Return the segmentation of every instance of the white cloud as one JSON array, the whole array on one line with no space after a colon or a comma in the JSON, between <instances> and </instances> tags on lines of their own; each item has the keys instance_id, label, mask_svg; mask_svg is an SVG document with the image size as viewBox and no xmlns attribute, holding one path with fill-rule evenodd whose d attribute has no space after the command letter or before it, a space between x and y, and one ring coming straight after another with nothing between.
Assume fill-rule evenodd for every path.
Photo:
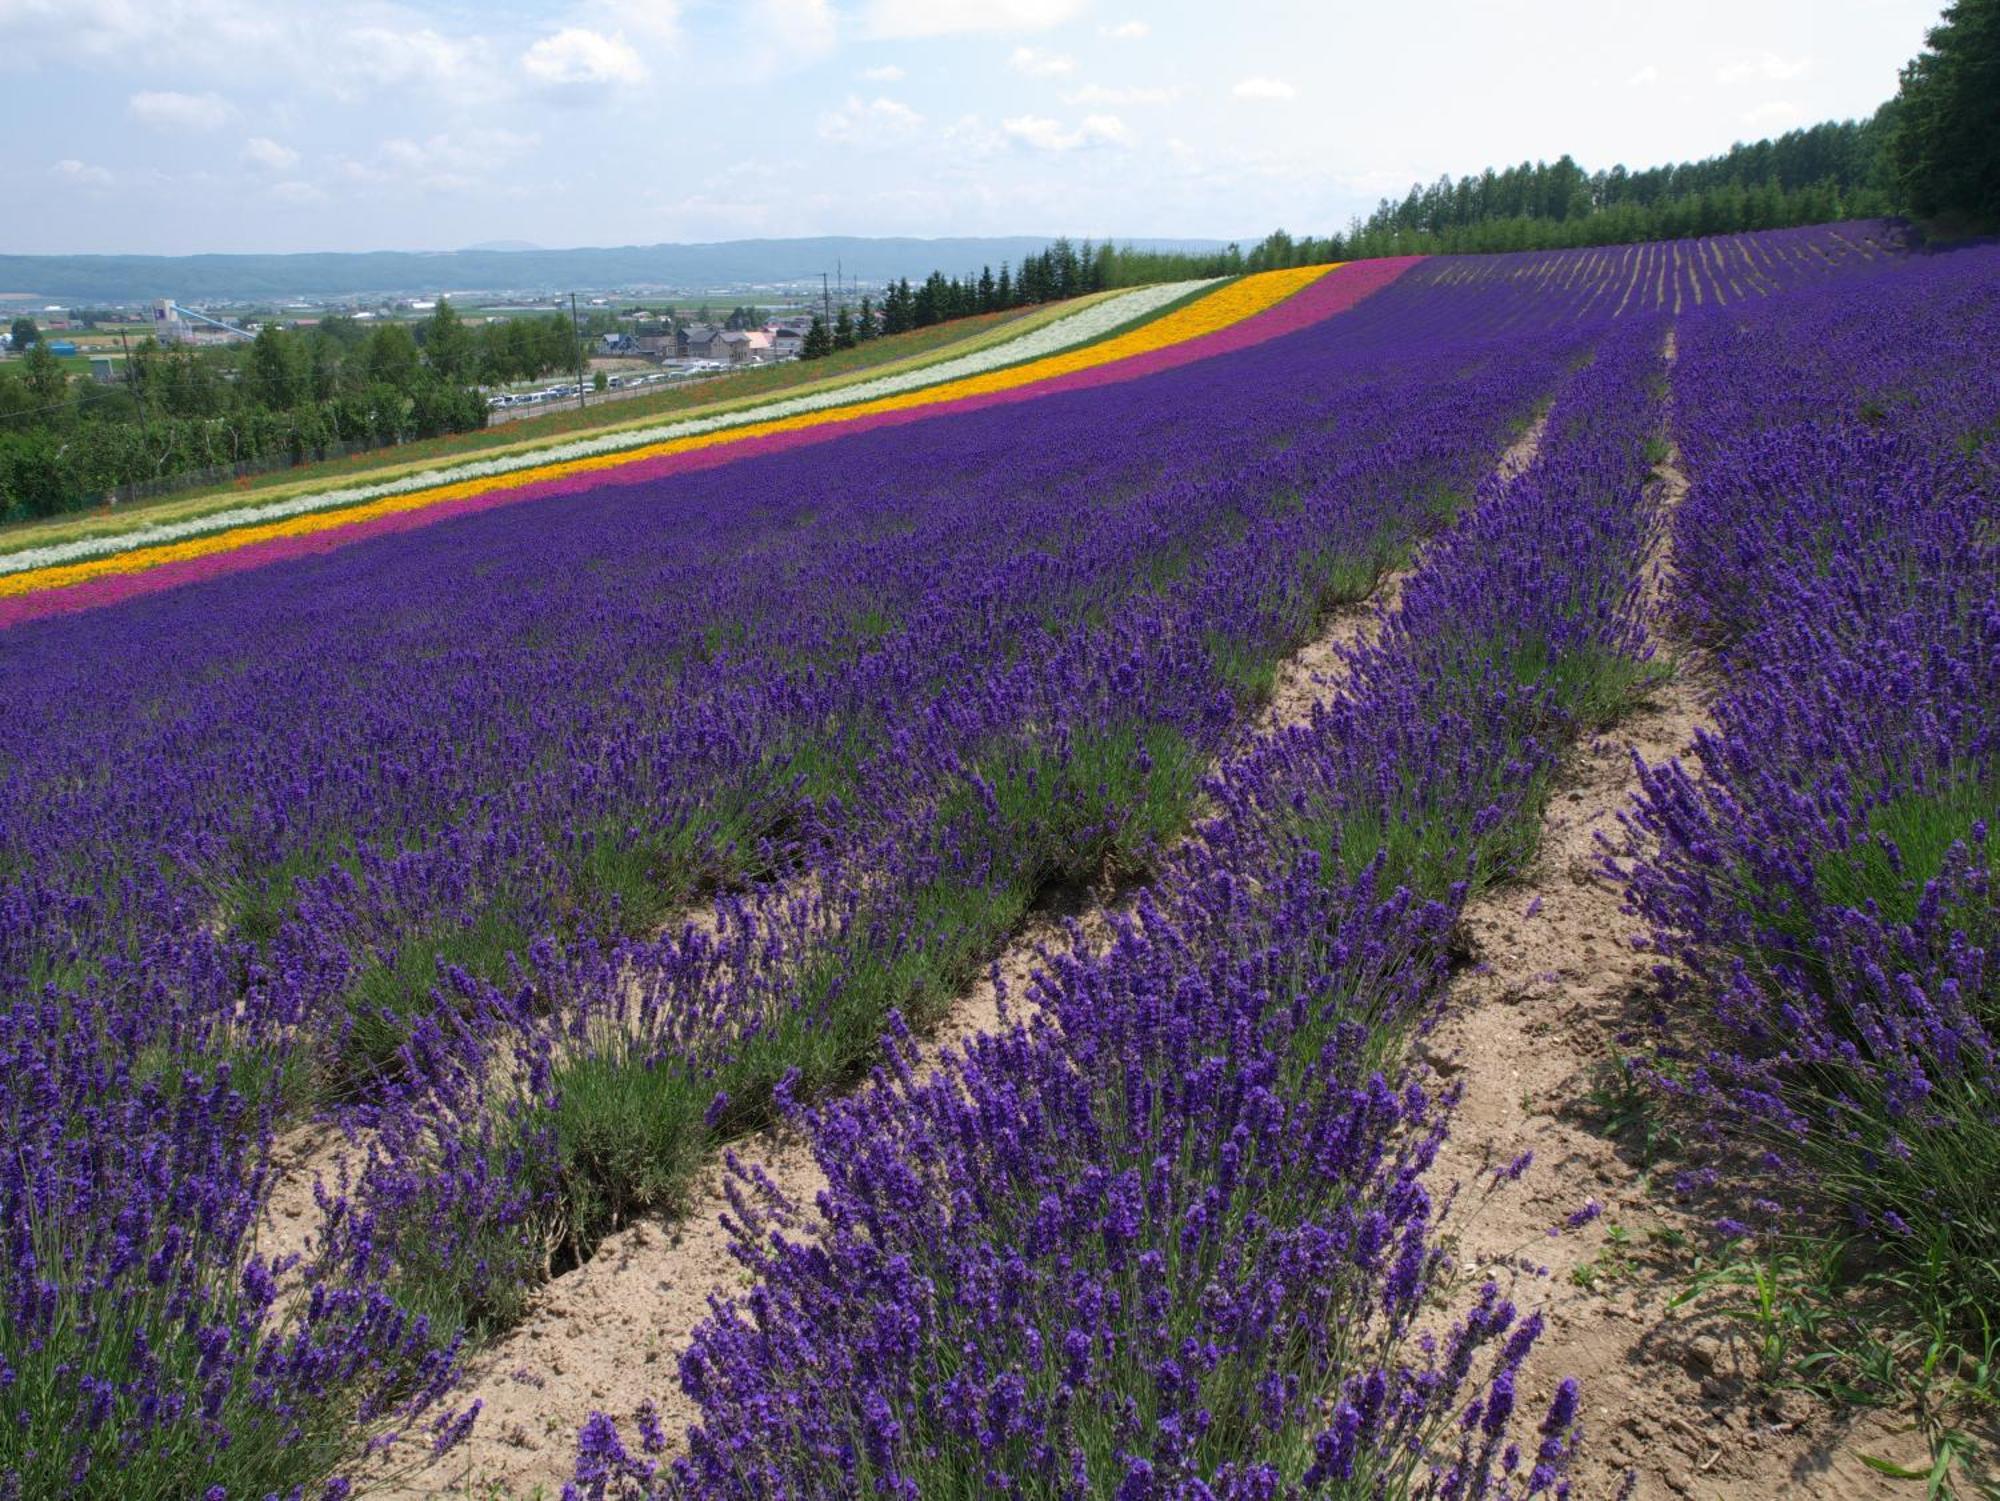
<instances>
[{"instance_id":1,"label":"white cloud","mask_svg":"<svg viewBox=\"0 0 2000 1501\"><path fill-rule=\"evenodd\" d=\"M876 82L893 82L900 81L908 75L902 67L892 64L866 68L858 75L862 80Z\"/></svg>"},{"instance_id":2,"label":"white cloud","mask_svg":"<svg viewBox=\"0 0 2000 1501\"><path fill-rule=\"evenodd\" d=\"M1803 112L1796 104L1786 101L1768 101L1742 113L1741 120L1747 125L1762 129L1784 126L1795 123L1803 117Z\"/></svg>"},{"instance_id":3,"label":"white cloud","mask_svg":"<svg viewBox=\"0 0 2000 1501\"><path fill-rule=\"evenodd\" d=\"M591 20L601 22L601 27L663 46L671 46L679 41L680 0L592 0L589 10ZM807 0L808 7L824 10L825 4ZM785 9L781 1L775 8Z\"/></svg>"},{"instance_id":4,"label":"white cloud","mask_svg":"<svg viewBox=\"0 0 2000 1501\"><path fill-rule=\"evenodd\" d=\"M235 113L234 107L225 99L213 92L193 94L170 91L143 91L129 96L127 113L140 123L156 127L200 131L213 130L228 122Z\"/></svg>"},{"instance_id":5,"label":"white cloud","mask_svg":"<svg viewBox=\"0 0 2000 1501\"><path fill-rule=\"evenodd\" d=\"M1643 87L1655 84L1660 80L1661 74L1657 66L1647 64L1631 75L1626 81L1627 87Z\"/></svg>"},{"instance_id":6,"label":"white cloud","mask_svg":"<svg viewBox=\"0 0 2000 1501\"><path fill-rule=\"evenodd\" d=\"M1051 152L1067 152L1098 145L1129 145L1133 138L1130 129L1115 115L1088 115L1073 129L1056 120L1029 114L1002 120L1002 130L1009 138L1034 149Z\"/></svg>"},{"instance_id":7,"label":"white cloud","mask_svg":"<svg viewBox=\"0 0 2000 1501\"><path fill-rule=\"evenodd\" d=\"M1239 81L1232 89L1232 94L1238 98L1260 100L1289 100L1295 98L1298 92L1295 86L1283 80L1265 76L1252 76Z\"/></svg>"},{"instance_id":8,"label":"white cloud","mask_svg":"<svg viewBox=\"0 0 2000 1501\"><path fill-rule=\"evenodd\" d=\"M342 177L356 184L435 191L459 191L483 181L540 142L538 136L496 128L475 128L452 133L435 133L423 139L396 137L383 140L370 160L346 159L337 168Z\"/></svg>"},{"instance_id":9,"label":"white cloud","mask_svg":"<svg viewBox=\"0 0 2000 1501\"><path fill-rule=\"evenodd\" d=\"M107 169L75 159L62 159L51 166L50 174L60 179L81 186L97 188L110 186L114 178Z\"/></svg>"},{"instance_id":10,"label":"white cloud","mask_svg":"<svg viewBox=\"0 0 2000 1501\"><path fill-rule=\"evenodd\" d=\"M822 57L833 49L837 40L837 18L828 0L754 0L744 8L756 52L797 62Z\"/></svg>"},{"instance_id":11,"label":"white cloud","mask_svg":"<svg viewBox=\"0 0 2000 1501\"><path fill-rule=\"evenodd\" d=\"M850 96L842 109L821 115L817 131L823 140L860 144L880 143L911 136L923 125L923 116L905 104L883 96L866 102L857 96Z\"/></svg>"},{"instance_id":12,"label":"white cloud","mask_svg":"<svg viewBox=\"0 0 2000 1501\"><path fill-rule=\"evenodd\" d=\"M1099 25L1099 35L1114 40L1142 40L1151 34L1151 26L1143 20L1133 19L1122 23Z\"/></svg>"},{"instance_id":13,"label":"white cloud","mask_svg":"<svg viewBox=\"0 0 2000 1501\"><path fill-rule=\"evenodd\" d=\"M1019 72L1032 77L1055 77L1074 72L1076 65L1074 58L1066 54L1047 52L1027 45L1014 48L1009 60L1010 66Z\"/></svg>"},{"instance_id":14,"label":"white cloud","mask_svg":"<svg viewBox=\"0 0 2000 1501\"><path fill-rule=\"evenodd\" d=\"M274 184L270 190L271 196L282 202L295 205L310 205L326 202L328 195L316 185L304 181L288 180Z\"/></svg>"},{"instance_id":15,"label":"white cloud","mask_svg":"<svg viewBox=\"0 0 2000 1501\"><path fill-rule=\"evenodd\" d=\"M581 27L566 27L535 42L521 55L521 67L531 78L544 85L566 87L638 83L646 77L646 65L621 34L608 35Z\"/></svg>"},{"instance_id":16,"label":"white cloud","mask_svg":"<svg viewBox=\"0 0 2000 1501\"><path fill-rule=\"evenodd\" d=\"M1179 97L1179 89L1171 87L1111 87L1090 83L1063 96L1066 102L1073 105L1097 104L1118 105L1144 105L1168 103Z\"/></svg>"},{"instance_id":17,"label":"white cloud","mask_svg":"<svg viewBox=\"0 0 2000 1501\"><path fill-rule=\"evenodd\" d=\"M236 60L261 53L282 38L286 21L267 0L180 0L176 3L146 3L142 0L0 0L0 53L9 62L107 62L143 58L153 63L200 63L222 54Z\"/></svg>"},{"instance_id":18,"label":"white cloud","mask_svg":"<svg viewBox=\"0 0 2000 1501\"><path fill-rule=\"evenodd\" d=\"M431 28L400 29L382 24L350 28L325 43L330 61L326 77L336 95L350 98L379 89L414 88L458 102L469 102L494 96L502 90L489 46L482 38L451 38Z\"/></svg>"},{"instance_id":19,"label":"white cloud","mask_svg":"<svg viewBox=\"0 0 2000 1501\"><path fill-rule=\"evenodd\" d=\"M296 167L300 159L298 152L270 138L260 136L247 139L240 154L243 161L252 166L275 173L287 172Z\"/></svg>"},{"instance_id":20,"label":"white cloud","mask_svg":"<svg viewBox=\"0 0 2000 1501\"><path fill-rule=\"evenodd\" d=\"M1085 0L869 0L864 11L864 27L868 34L880 38L926 37L975 32L1044 30L1075 18L1083 10Z\"/></svg>"},{"instance_id":21,"label":"white cloud","mask_svg":"<svg viewBox=\"0 0 2000 1501\"><path fill-rule=\"evenodd\" d=\"M1768 52L1754 58L1738 58L1718 68L1715 75L1716 82L1727 85L1753 81L1774 82L1787 82L1801 77L1811 69L1812 61L1808 56L1790 60Z\"/></svg>"}]
</instances>

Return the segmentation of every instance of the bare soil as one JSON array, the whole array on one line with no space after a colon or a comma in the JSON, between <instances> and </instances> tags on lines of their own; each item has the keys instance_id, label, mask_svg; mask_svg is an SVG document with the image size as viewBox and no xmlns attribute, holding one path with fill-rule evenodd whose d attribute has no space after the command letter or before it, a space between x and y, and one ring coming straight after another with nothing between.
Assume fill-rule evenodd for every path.
<instances>
[{"instance_id":1,"label":"bare soil","mask_svg":"<svg viewBox=\"0 0 2000 1501\"><path fill-rule=\"evenodd\" d=\"M1699 653L1680 651L1674 675L1612 733L1582 747L1565 770L1545 818L1539 853L1525 880L1472 902L1463 924L1476 963L1455 982L1446 1018L1421 1049L1441 1075L1464 1089L1452 1135L1434 1174L1439 1186L1457 1182L1470 1209L1456 1248L1465 1274L1474 1278L1525 1260L1547 1271L1516 1298L1542 1307L1549 1325L1532 1363L1537 1387L1527 1399L1544 1404L1564 1375L1582 1380L1586 1439L1575 1483L1578 1496L1613 1497L1631 1475L1638 1498L1693 1497L1708 1501L1909 1496L1912 1488L1868 1468L1862 1452L1910 1465L1929 1463L1923 1443L1896 1414L1836 1409L1804 1393L1769 1390L1762 1382L1754 1330L1727 1312L1720 1293L1669 1307L1690 1282L1691 1259L1707 1228L1648 1167L1643 1150L1613 1143L1621 1037L1649 1010L1652 960L1634 947L1637 927L1601 862L1638 787L1633 752L1652 763L1687 754L1707 716L1714 678ZM1485 1194L1479 1183L1530 1149L1536 1160L1518 1184ZM1675 454L1658 469L1661 504L1670 513L1687 489ZM1653 610L1670 560L1663 546L1652 562L1644 598ZM1604 1212L1581 1229L1550 1232L1592 1201Z\"/></svg>"},{"instance_id":2,"label":"bare soil","mask_svg":"<svg viewBox=\"0 0 2000 1501\"><path fill-rule=\"evenodd\" d=\"M593 1410L607 1412L627 1428L642 1401L655 1401L671 1441L699 1415L678 1389L677 1360L710 1310L710 1299L746 1288L746 1274L729 1253L725 1164L719 1160L702 1173L688 1214L671 1225L643 1222L606 1238L590 1261L540 1290L526 1319L475 1358L464 1400L480 1400L483 1411L469 1438L411 1480L384 1493L400 1500L422 1496L529 1497L555 1495L572 1473L577 1431ZM1035 911L989 970L963 994L923 1043L926 1058L996 1029L1028 1004L1029 980L1051 954L1068 951L1075 935L1092 944L1108 935L1114 914L1133 897L1108 890L1079 893ZM1345 675L1345 651L1375 634L1407 572L1387 577L1369 601L1334 616L1320 635L1281 666L1273 698L1259 717L1260 730L1306 722L1316 701L1332 695ZM758 1164L795 1204L810 1205L825 1181L796 1132L782 1126L750 1136L734 1148L740 1161ZM1538 424L1509 450L1502 470L1518 467L1541 431Z\"/></svg>"},{"instance_id":3,"label":"bare soil","mask_svg":"<svg viewBox=\"0 0 2000 1501\"><path fill-rule=\"evenodd\" d=\"M1465 1185L1456 1251L1467 1275L1526 1262L1542 1270L1520 1295L1549 1319L1526 1400L1545 1402L1562 1375L1584 1383L1586 1438L1576 1494L1609 1498L1631 1477L1638 1497L1826 1497L1844 1501L1911 1493L1861 1463L1862 1451L1910 1465L1924 1460L1923 1445L1890 1416L1838 1413L1809 1396L1765 1390L1746 1331L1708 1299L1671 1311L1702 1229L1636 1155L1607 1135L1602 1087L1619 1059L1616 1040L1646 1003L1651 977L1616 888L1600 872L1601 847L1636 788L1631 752L1656 761L1685 751L1705 716L1707 677L1699 658L1683 656L1679 670L1638 712L1573 756L1548 811L1540 853L1526 880L1472 904L1463 929L1477 961L1455 982L1446 1019L1421 1047L1424 1058L1465 1094L1435 1181ZM679 1390L676 1363L715 1299L744 1289L747 1276L729 1253L724 1162L703 1172L684 1218L636 1224L609 1237L589 1262L540 1289L525 1320L475 1358L465 1399L484 1404L472 1436L444 1458L376 1493L394 1496L553 1497L571 1474L577 1430L593 1410L610 1413L633 1439L632 1416L653 1400L672 1440L698 1415ZM1051 953L1100 940L1129 896L1101 890L1035 913L988 974L966 992L924 1046L929 1057L1021 1013L1031 977ZM1386 577L1370 602L1341 614L1281 668L1259 731L1301 722L1343 682L1350 649L1379 630L1409 571ZM764 1169L795 1203L810 1204L825 1182L796 1132L781 1126L738 1143L735 1155ZM270 1213L273 1241L295 1245L310 1216L309 1172L336 1160L339 1138L304 1140ZM1544 428L1539 419L1505 454L1496 472L1510 479L1531 461ZM1536 1162L1519 1183L1482 1196L1479 1182L1529 1148ZM1592 1199L1605 1207L1597 1221L1554 1237L1547 1232ZM1686 486L1671 458L1660 473L1667 506ZM1665 558L1655 559L1652 600Z\"/></svg>"}]
</instances>

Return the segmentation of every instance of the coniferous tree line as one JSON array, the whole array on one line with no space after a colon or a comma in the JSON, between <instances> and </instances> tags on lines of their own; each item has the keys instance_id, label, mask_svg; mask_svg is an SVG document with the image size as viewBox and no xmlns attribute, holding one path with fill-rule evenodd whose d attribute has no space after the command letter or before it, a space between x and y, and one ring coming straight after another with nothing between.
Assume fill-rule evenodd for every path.
<instances>
[{"instance_id":1,"label":"coniferous tree line","mask_svg":"<svg viewBox=\"0 0 2000 1501\"><path fill-rule=\"evenodd\" d=\"M1953 0L1927 38L1926 50L1902 71L1898 94L1867 120L1828 122L1734 147L1716 157L1640 170L1618 166L1589 172L1570 156L1420 184L1339 232L1295 238L1281 230L1251 248L1192 255L1086 242L1080 255L1061 240L1013 276L948 279L935 272L915 293L903 282L884 301L884 331L1108 288L1412 253L1475 253L1568 248L1771 229L1854 218L1903 215L1917 219L1916 232L1952 235L2000 231L2000 0Z\"/></svg>"}]
</instances>

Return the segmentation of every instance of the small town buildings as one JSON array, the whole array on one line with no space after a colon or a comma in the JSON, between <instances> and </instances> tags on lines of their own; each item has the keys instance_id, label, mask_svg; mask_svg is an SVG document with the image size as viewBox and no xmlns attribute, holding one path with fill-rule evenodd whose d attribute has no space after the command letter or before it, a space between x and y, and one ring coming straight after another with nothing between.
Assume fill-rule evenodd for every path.
<instances>
[{"instance_id":1,"label":"small town buildings","mask_svg":"<svg viewBox=\"0 0 2000 1501\"><path fill-rule=\"evenodd\" d=\"M684 359L721 359L726 357L720 342L724 331L710 324L692 323L682 327L676 334L676 355Z\"/></svg>"},{"instance_id":2,"label":"small town buildings","mask_svg":"<svg viewBox=\"0 0 2000 1501\"><path fill-rule=\"evenodd\" d=\"M749 331L725 331L719 337L718 343L722 352L714 357L733 365L768 363L774 358L772 336L760 329Z\"/></svg>"}]
</instances>

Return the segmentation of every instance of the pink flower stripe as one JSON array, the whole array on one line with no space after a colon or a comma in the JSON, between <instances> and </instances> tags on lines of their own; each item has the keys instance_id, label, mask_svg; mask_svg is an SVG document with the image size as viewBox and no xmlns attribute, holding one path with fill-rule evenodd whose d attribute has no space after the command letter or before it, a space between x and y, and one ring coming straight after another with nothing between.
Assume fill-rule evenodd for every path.
<instances>
[{"instance_id":1,"label":"pink flower stripe","mask_svg":"<svg viewBox=\"0 0 2000 1501\"><path fill-rule=\"evenodd\" d=\"M1400 276L1421 256L1348 263L1277 304L1240 322L1148 353L1014 388L772 433L458 499L324 531L270 539L229 551L92 580L72 586L0 598L0 629L41 617L87 609L283 561L322 554L350 544L520 502L577 494L605 486L649 483L673 474L708 469L742 459L830 441L847 435L1135 379L1255 345L1303 329L1349 309Z\"/></svg>"}]
</instances>

